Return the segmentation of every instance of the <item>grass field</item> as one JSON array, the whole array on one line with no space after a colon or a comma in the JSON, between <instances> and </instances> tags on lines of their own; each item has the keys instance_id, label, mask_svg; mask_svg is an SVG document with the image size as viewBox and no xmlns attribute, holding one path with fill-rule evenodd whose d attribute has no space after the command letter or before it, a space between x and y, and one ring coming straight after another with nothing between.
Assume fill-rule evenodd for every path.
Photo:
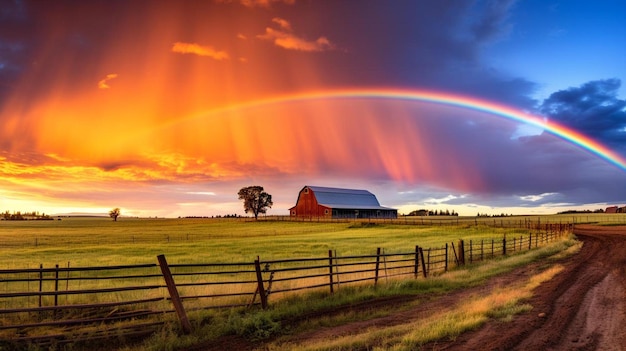
<instances>
[{"instance_id":1,"label":"grass field","mask_svg":"<svg viewBox=\"0 0 626 351\"><path fill-rule=\"evenodd\" d=\"M527 229L489 227L493 220L469 220L429 226L388 223L353 222L337 223L321 222L255 221L239 219L140 219L122 218L117 223L107 218L65 218L52 221L0 221L0 269L48 267L58 264L62 266L71 263L71 267L155 263L157 255L165 254L170 264L182 263L251 262L259 255L264 260L326 256L329 249L335 250L338 256L375 254L377 247L384 248L386 253L413 251L416 245L435 248L460 239L469 240L520 236L528 233ZM226 334L247 334L246 328L257 331L256 320L261 316L270 320L272 326L278 320L302 313L313 308L309 293L303 302L297 303L298 297L289 298L283 303L273 299L273 312L271 317L254 313L238 322L231 313L195 318L226 318L224 330L203 330L197 340L182 342L187 346L200 340ZM416 293L414 286L398 290L390 289L361 289L342 288L341 293L329 300L325 292L318 308L326 308L382 295ZM172 349L168 344L180 344L176 336L167 334L164 340L157 338L148 343L150 350ZM606 224L626 223L626 215L599 218ZM560 223L571 222L560 216L540 217L541 223ZM451 286L466 286L468 282L455 278L453 274L448 277L454 281ZM565 249L550 244L552 253ZM427 292L431 287L420 285L418 291ZM529 218L506 218L520 222ZM585 222L580 218L572 218L578 223ZM541 249L533 255L543 256ZM421 280L414 280L415 284L423 284Z\"/></svg>"},{"instance_id":2,"label":"grass field","mask_svg":"<svg viewBox=\"0 0 626 351\"><path fill-rule=\"evenodd\" d=\"M338 255L374 254L377 247L385 248L387 253L412 251L416 244L425 247L435 247L462 239L500 238L504 235L514 236L527 231L513 228L497 228L469 223L457 225L433 226L422 226L390 224L302 222L233 220L229 219L140 219L122 218L117 223L107 218L64 218L59 221L0 221L0 268L5 269L38 267L40 263L47 267L57 264L65 265L69 262L72 267L154 263L157 255L165 254L171 263L220 262L251 262L258 256L265 260L295 257L318 257L327 255L328 250L336 250Z\"/></svg>"}]
</instances>

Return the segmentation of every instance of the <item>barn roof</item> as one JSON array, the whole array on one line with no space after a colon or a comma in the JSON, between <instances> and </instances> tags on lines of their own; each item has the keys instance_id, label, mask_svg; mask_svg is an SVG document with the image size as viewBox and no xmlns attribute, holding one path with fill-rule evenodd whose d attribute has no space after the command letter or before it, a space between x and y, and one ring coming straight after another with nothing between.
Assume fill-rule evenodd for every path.
<instances>
[{"instance_id":1,"label":"barn roof","mask_svg":"<svg viewBox=\"0 0 626 351\"><path fill-rule=\"evenodd\" d=\"M370 209L391 210L393 209L381 206L374 194L366 190L336 188L313 186L306 186L313 191L316 197L318 204L333 208L354 209Z\"/></svg>"}]
</instances>

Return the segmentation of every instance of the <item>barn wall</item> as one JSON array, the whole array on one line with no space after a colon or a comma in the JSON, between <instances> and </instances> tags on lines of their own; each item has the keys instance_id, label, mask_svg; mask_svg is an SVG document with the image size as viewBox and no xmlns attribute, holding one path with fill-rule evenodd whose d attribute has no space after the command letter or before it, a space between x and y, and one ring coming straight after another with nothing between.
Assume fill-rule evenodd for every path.
<instances>
[{"instance_id":1,"label":"barn wall","mask_svg":"<svg viewBox=\"0 0 626 351\"><path fill-rule=\"evenodd\" d=\"M300 191L297 203L291 210L291 216L304 217L326 217L330 218L332 215L332 210L324 206L319 205L312 190L305 188Z\"/></svg>"}]
</instances>

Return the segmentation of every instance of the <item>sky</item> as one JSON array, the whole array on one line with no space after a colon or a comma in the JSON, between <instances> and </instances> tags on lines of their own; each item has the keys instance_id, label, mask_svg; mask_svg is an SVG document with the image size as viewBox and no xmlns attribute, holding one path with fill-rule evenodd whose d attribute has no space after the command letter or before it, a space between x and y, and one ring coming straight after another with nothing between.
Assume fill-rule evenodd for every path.
<instances>
[{"instance_id":1,"label":"sky","mask_svg":"<svg viewBox=\"0 0 626 351\"><path fill-rule=\"evenodd\" d=\"M581 0L434 0L234 0L178 1L147 0L37 1L0 0L0 211L104 214L119 206L123 216L159 217L245 215L237 193L243 186L262 185L275 202L267 215L287 215L304 185L365 189L374 193L382 204L406 213L416 209L451 210L463 215L554 213L570 209L593 210L626 203L626 21L626 3L620 0L585 1Z\"/></svg>"}]
</instances>

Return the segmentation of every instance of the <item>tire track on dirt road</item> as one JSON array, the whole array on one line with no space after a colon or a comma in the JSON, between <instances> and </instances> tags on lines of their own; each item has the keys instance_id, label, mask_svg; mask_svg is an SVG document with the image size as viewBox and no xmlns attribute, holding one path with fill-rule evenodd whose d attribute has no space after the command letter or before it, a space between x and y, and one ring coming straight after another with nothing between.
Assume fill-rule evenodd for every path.
<instances>
[{"instance_id":1,"label":"tire track on dirt road","mask_svg":"<svg viewBox=\"0 0 626 351\"><path fill-rule=\"evenodd\" d=\"M492 321L476 331L463 334L454 341L445 345L440 344L432 349L444 350L623 350L626 346L626 310L625 306L626 290L626 227L601 227L585 225L575 227L574 232L584 244L578 255L569 258L564 264L565 269L549 281L539 286L528 303L534 307L532 311L514 318L512 322L506 323Z\"/></svg>"}]
</instances>

